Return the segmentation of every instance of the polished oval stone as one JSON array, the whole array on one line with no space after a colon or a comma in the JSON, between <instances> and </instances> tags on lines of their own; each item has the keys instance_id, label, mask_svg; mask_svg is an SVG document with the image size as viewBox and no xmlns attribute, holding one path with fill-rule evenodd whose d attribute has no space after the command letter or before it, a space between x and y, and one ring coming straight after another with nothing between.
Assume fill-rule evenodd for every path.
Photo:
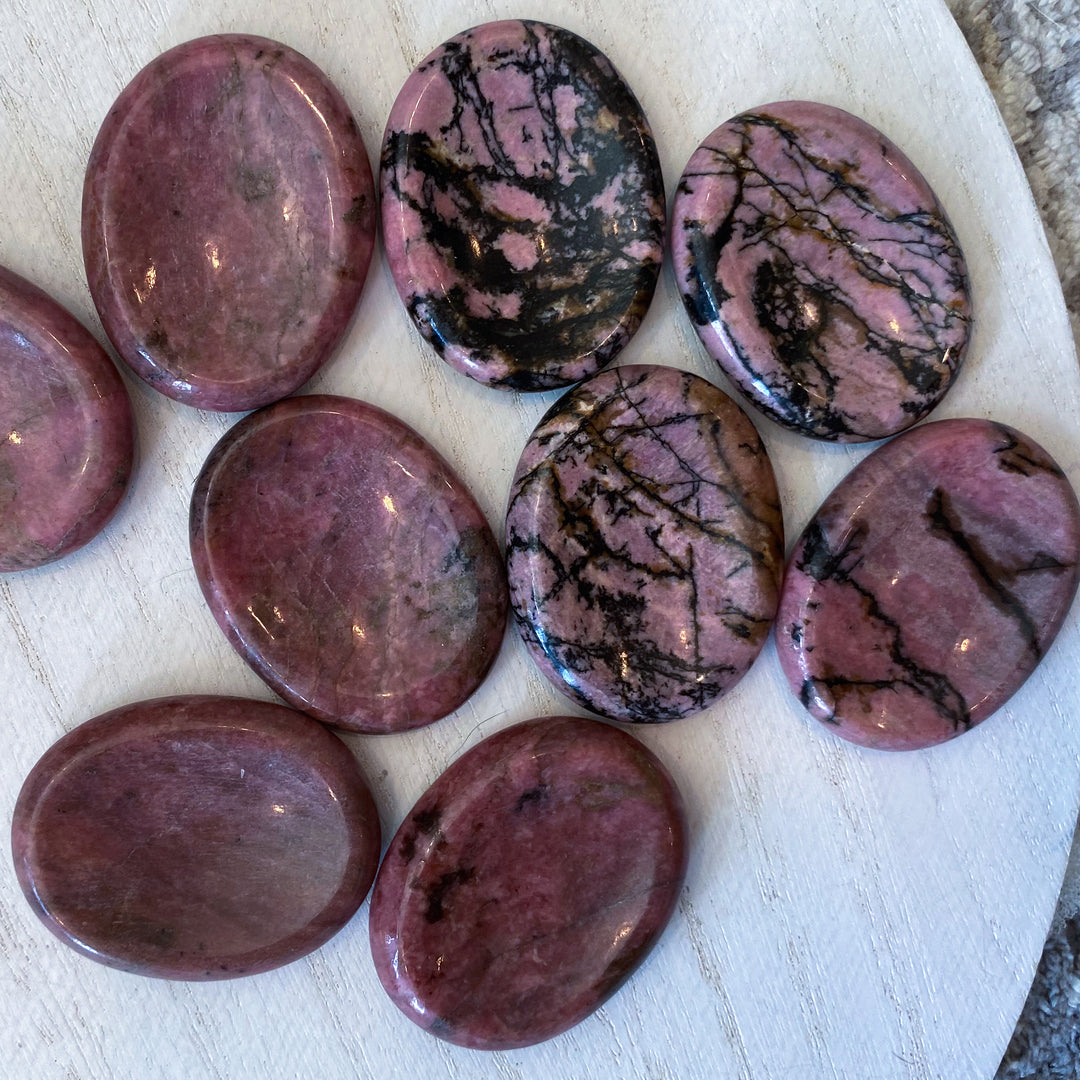
<instances>
[{"instance_id":1,"label":"polished oval stone","mask_svg":"<svg viewBox=\"0 0 1080 1080\"><path fill-rule=\"evenodd\" d=\"M496 543L485 518L461 480L429 444L398 419L371 405L342 397L311 396L287 400L244 419L219 441L197 480L191 506L191 547L196 572L207 601L230 642L258 674L290 704L338 727L363 732L397 731L429 724L460 707L483 680L500 648L506 617L505 575Z\"/></svg>"},{"instance_id":2,"label":"polished oval stone","mask_svg":"<svg viewBox=\"0 0 1080 1080\"><path fill-rule=\"evenodd\" d=\"M777 645L784 672L803 705L837 734L856 743L891 750L922 748L962 734L991 714L1019 688L1054 641L1077 588L1080 547L1080 507L1066 477L1047 452L1019 431L987 420L967 419L930 423L902 435L871 454L834 489L809 524L791 554L777 622Z\"/></svg>"},{"instance_id":3,"label":"polished oval stone","mask_svg":"<svg viewBox=\"0 0 1080 1080\"><path fill-rule=\"evenodd\" d=\"M67 555L96 536L114 514L127 488L133 466L133 421L129 397L120 376L97 340L70 314L46 294L8 269L0 267L0 573L37 567Z\"/></svg>"},{"instance_id":4,"label":"polished oval stone","mask_svg":"<svg viewBox=\"0 0 1080 1080\"><path fill-rule=\"evenodd\" d=\"M296 391L325 362L344 333L359 298L373 249L376 216L373 178L361 138L347 104L319 69L295 51L265 38L230 34L198 39L176 47L151 62L127 85L103 124L88 162L83 197L83 252L90 289L109 339L132 370L161 393L199 408L240 412L267 404Z\"/></svg>"},{"instance_id":5,"label":"polished oval stone","mask_svg":"<svg viewBox=\"0 0 1080 1080\"><path fill-rule=\"evenodd\" d=\"M128 705L88 721L67 734L43 756L28 776L15 808L12 832L15 867L26 898L49 929L74 949L104 964L144 975L189 980L223 979L261 972L295 960L323 944L348 921L365 898L377 868L380 848L380 823L371 795L348 748L322 725L280 705L234 698L172 697Z\"/></svg>"},{"instance_id":6,"label":"polished oval stone","mask_svg":"<svg viewBox=\"0 0 1080 1080\"><path fill-rule=\"evenodd\" d=\"M912 426L936 405L956 378L967 345L971 323L969 283L955 232L931 189L906 156L877 129L840 109L810 102L791 101L762 106L733 118L715 130L691 157L677 188L672 211L672 258L683 300L704 346L747 399L777 422L806 435L845 443L879 439Z\"/></svg>"},{"instance_id":7,"label":"polished oval stone","mask_svg":"<svg viewBox=\"0 0 1080 1080\"><path fill-rule=\"evenodd\" d=\"M705 708L744 676L762 647L776 611L783 560L782 516L774 475L764 447L749 419L728 396L696 375L665 367L634 364L599 374L560 398L536 428L523 451L512 485L506 522L507 565L512 608L528 652L555 686L590 709L615 719L647 722L677 719Z\"/></svg>"},{"instance_id":8,"label":"polished oval stone","mask_svg":"<svg viewBox=\"0 0 1080 1080\"><path fill-rule=\"evenodd\" d=\"M657 151L639 102L607 58L581 37L560 28L533 21L502 21L475 27L445 42L422 62L403 86L389 117L383 143L380 180L384 245L397 289L420 332L453 368L487 385L529 392L577 382L610 362L636 331L653 295L662 256L665 221L665 196Z\"/></svg>"},{"instance_id":9,"label":"polished oval stone","mask_svg":"<svg viewBox=\"0 0 1080 1080\"><path fill-rule=\"evenodd\" d=\"M688 838L680 796L666 770L650 751L626 733L596 721L573 717L550 717L528 721L492 735L459 758L420 799L394 837L378 873L370 907L370 940L377 973L392 1000L412 1021L448 1042L480 1049L506 1049L530 1045L555 1036L582 1020L620 987L656 941L675 907L685 874Z\"/></svg>"}]
</instances>

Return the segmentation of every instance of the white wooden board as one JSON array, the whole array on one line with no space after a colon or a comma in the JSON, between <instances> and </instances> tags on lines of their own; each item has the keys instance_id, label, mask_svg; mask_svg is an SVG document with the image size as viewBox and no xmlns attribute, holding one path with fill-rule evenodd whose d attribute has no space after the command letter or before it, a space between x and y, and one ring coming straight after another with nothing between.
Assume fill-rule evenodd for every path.
<instances>
[{"instance_id":1,"label":"white wooden board","mask_svg":"<svg viewBox=\"0 0 1080 1080\"><path fill-rule=\"evenodd\" d=\"M693 838L690 872L679 910L654 953L618 996L575 1030L539 1048L490 1055L448 1047L408 1024L379 989L367 947L366 909L325 948L285 969L237 982L196 985L137 979L85 961L47 935L19 894L9 859L0 859L0 1072L14 1080L240 1077L737 1077L742 1080L988 1079L995 1069L1028 989L1058 892L1080 796L1078 618L1074 610L1049 658L1012 702L976 731L937 749L893 757L845 745L804 715L784 686L772 642L739 688L701 716L636 733L668 763L686 796ZM697 0L559 0L522 6L498 0L449 0L436 8L398 0L77 0L1 0L0 9L0 261L45 287L100 333L82 274L78 229L82 174L97 128L122 86L161 50L201 34L239 29L280 39L308 55L332 77L355 110L373 160L392 99L413 65L448 35L494 17L542 17L580 32L609 54L638 94L654 127L670 195L689 153L714 126L744 107L794 96L816 99L856 111L892 137L925 173L951 214L972 268L978 325L965 370L937 416L992 416L1033 434L1080 482L1080 383L1063 303L1031 198L1003 126L959 33L939 0L776 0L750 4ZM183 408L130 379L142 446L133 490L105 535L63 563L0 579L0 740L0 816L6 824L25 773L57 737L86 718L131 700L185 691L271 696L224 642L200 596L186 546L190 486L211 446L236 418ZM379 257L344 347L309 389L367 398L409 421L455 464L498 529L517 452L555 394L519 398L486 390L449 371L412 330ZM499 727L536 714L574 711L533 670L520 644L510 635L490 680L461 711L426 731L349 741L372 781L388 838L412 802L457 753ZM826 492L867 450L814 445L760 421L781 485L789 537L794 538ZM622 360L662 362L721 379L695 339L666 268L652 310Z\"/></svg>"}]
</instances>

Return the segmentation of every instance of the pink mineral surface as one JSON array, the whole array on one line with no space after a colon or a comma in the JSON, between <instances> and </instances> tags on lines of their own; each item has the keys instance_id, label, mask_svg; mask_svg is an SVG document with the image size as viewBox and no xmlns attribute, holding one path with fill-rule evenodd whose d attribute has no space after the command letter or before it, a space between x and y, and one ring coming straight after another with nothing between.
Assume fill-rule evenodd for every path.
<instances>
[{"instance_id":1,"label":"pink mineral surface","mask_svg":"<svg viewBox=\"0 0 1080 1080\"><path fill-rule=\"evenodd\" d=\"M637 329L652 297L662 258L666 201L656 148L640 104L608 59L576 34L541 22L508 20L475 27L447 41L421 62L402 88L388 119L383 145L380 179L383 233L388 262L402 300L422 334L452 367L487 385L520 390L543 390L578 381L610 362Z\"/></svg>"},{"instance_id":2,"label":"pink mineral surface","mask_svg":"<svg viewBox=\"0 0 1080 1080\"><path fill-rule=\"evenodd\" d=\"M102 125L87 167L83 198L82 240L88 283L107 335L125 362L152 387L184 403L208 409L239 412L268 404L299 389L329 357L345 331L360 296L374 245L376 216L373 179L363 143L347 104L321 71L306 58L276 41L231 33L198 39L170 50L147 65L124 90Z\"/></svg>"},{"instance_id":3,"label":"pink mineral surface","mask_svg":"<svg viewBox=\"0 0 1080 1080\"><path fill-rule=\"evenodd\" d=\"M114 514L128 486L133 466L134 435L131 405L124 383L98 341L69 313L38 288L0 266L0 572L30 569L60 558L94 538Z\"/></svg>"},{"instance_id":4,"label":"pink mineral surface","mask_svg":"<svg viewBox=\"0 0 1080 1080\"><path fill-rule=\"evenodd\" d=\"M923 424L887 443L864 460L829 495L803 533L790 557L777 620L777 645L781 663L794 692L811 714L850 741L884 749L913 749L939 743L969 730L999 708L1022 684L1050 648L1077 589L1080 548L1080 506L1067 479L1048 453L1025 435L1004 425L977 418Z\"/></svg>"},{"instance_id":5,"label":"pink mineral surface","mask_svg":"<svg viewBox=\"0 0 1080 1080\"><path fill-rule=\"evenodd\" d=\"M498 732L462 755L422 796L391 841L373 889L369 926L376 971L392 1000L413 1022L451 1043L482 1049L511 1049L551 1038L587 1017L625 981L657 940L675 908L685 875L688 839L681 798L665 768L639 741L612 726L584 718L546 716Z\"/></svg>"},{"instance_id":6,"label":"pink mineral surface","mask_svg":"<svg viewBox=\"0 0 1080 1080\"><path fill-rule=\"evenodd\" d=\"M338 727L374 733L415 728L435 721L461 706L487 674L502 642L507 606L504 566L488 523L461 480L430 445L398 419L372 405L342 397L309 396L290 399L248 416L222 438L198 477L191 508L191 550L203 593L225 635L256 672L290 704Z\"/></svg>"},{"instance_id":7,"label":"pink mineral surface","mask_svg":"<svg viewBox=\"0 0 1080 1080\"><path fill-rule=\"evenodd\" d=\"M253 974L293 961L323 944L354 915L373 881L380 850L379 818L367 786L345 744L316 721L279 705L236 698L173 697L127 705L78 726L47 751L28 776L15 808L12 832L15 867L28 902L52 932L82 954L125 971L172 979L209 980Z\"/></svg>"},{"instance_id":8,"label":"pink mineral surface","mask_svg":"<svg viewBox=\"0 0 1080 1080\"><path fill-rule=\"evenodd\" d=\"M810 436L843 442L878 440L913 425L938 403L958 374L970 333L971 304L965 263L953 228L930 187L909 159L879 131L843 110L811 102L793 101L764 105L728 120L708 136L691 158L678 185L672 209L672 260L684 302L704 346L747 399L777 422Z\"/></svg>"},{"instance_id":9,"label":"pink mineral surface","mask_svg":"<svg viewBox=\"0 0 1080 1080\"><path fill-rule=\"evenodd\" d=\"M511 603L523 641L543 673L563 691L588 708L614 719L645 722L672 720L704 709L745 675L764 644L777 607L783 556L782 514L774 475L764 446L746 415L727 395L697 375L662 366L628 365L598 374L563 396L540 422L523 450L511 489L505 528Z\"/></svg>"}]
</instances>

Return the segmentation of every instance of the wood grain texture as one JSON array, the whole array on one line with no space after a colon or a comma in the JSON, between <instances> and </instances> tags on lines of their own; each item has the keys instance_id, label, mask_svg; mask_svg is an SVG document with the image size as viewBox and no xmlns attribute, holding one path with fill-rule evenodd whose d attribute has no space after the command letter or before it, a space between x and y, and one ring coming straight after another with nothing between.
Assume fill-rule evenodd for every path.
<instances>
[{"instance_id":1,"label":"wood grain texture","mask_svg":"<svg viewBox=\"0 0 1080 1080\"><path fill-rule=\"evenodd\" d=\"M686 796L692 838L690 874L675 918L644 967L602 1010L565 1036L529 1050L487 1055L445 1046L402 1020L378 986L366 942L366 909L322 950L289 967L244 981L201 986L146 981L93 965L51 939L19 895L9 860L0 861L0 1057L12 1078L114 1080L154 1077L581 1077L986 1080L999 1061L1034 971L1066 861L1080 790L1078 619L1075 610L1043 666L1001 713L959 741L896 757L858 750L823 733L786 691L772 643L736 690L699 716L638 733L669 767ZM636 91L655 130L669 195L691 151L723 118L762 102L809 96L856 112L890 136L929 179L955 223L972 271L977 326L966 366L936 416L991 416L1035 436L1079 482L1080 450L1074 436L1080 389L1065 311L1033 203L999 117L955 26L938 0L779 2L762 5L669 4L654 0L553 0L528 12L582 33L610 56ZM522 11L504 0L449 0L434 12L403 0L226 0L210 9L180 0L7 0L0 59L0 260L49 291L100 334L84 282L78 243L82 172L98 126L126 81L163 49L204 33L237 29L281 39L321 65L352 105L373 160L393 98L412 66L435 45L469 25ZM200 596L187 550L187 499L204 457L235 417L197 413L130 381L141 445L133 489L105 534L64 562L0 580L0 670L6 690L0 796L5 822L30 766L65 729L132 699L182 692L270 695L222 638ZM308 389L357 396L394 411L449 458L498 529L519 449L556 394L521 397L492 392L451 372L411 328L380 257L344 346ZM449 760L490 732L535 714L574 711L536 674L519 642L508 638L489 682L455 715L419 733L349 740L371 781L387 835ZM867 450L813 444L760 420L776 470L792 540L829 489ZM668 269L653 306L622 360L684 366L720 383L683 313Z\"/></svg>"}]
</instances>

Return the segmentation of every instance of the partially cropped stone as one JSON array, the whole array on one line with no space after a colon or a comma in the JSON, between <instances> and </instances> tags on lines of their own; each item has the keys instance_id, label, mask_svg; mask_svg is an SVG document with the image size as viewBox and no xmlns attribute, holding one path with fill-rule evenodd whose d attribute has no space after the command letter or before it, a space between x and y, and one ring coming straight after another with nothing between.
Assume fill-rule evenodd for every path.
<instances>
[{"instance_id":1,"label":"partially cropped stone","mask_svg":"<svg viewBox=\"0 0 1080 1080\"><path fill-rule=\"evenodd\" d=\"M0 267L0 573L40 567L77 549L96 536L114 514L128 486L133 466L134 434L131 405L124 383L98 341L69 313L38 288L7 269Z\"/></svg>"}]
</instances>

